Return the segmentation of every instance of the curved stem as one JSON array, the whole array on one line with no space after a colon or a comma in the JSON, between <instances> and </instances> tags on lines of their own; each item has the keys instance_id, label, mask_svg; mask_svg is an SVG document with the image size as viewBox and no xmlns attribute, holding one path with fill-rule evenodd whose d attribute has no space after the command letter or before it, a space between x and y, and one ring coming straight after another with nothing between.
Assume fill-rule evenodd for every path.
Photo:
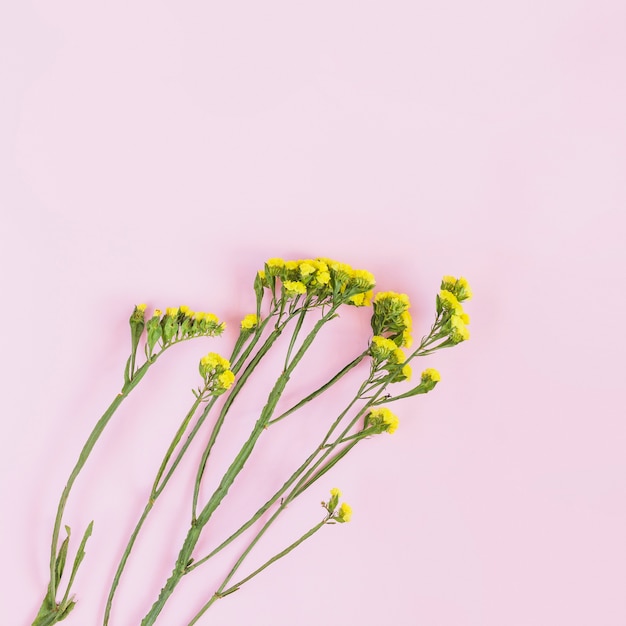
<instances>
[{"instance_id":1,"label":"curved stem","mask_svg":"<svg viewBox=\"0 0 626 626\"><path fill-rule=\"evenodd\" d=\"M136 386L146 373L151 363L147 362L138 369L132 379L126 383L94 427L83 447L76 463L63 490L58 506L54 524L51 544L50 565L50 581L47 594L49 602L54 605L56 601L56 587L55 572L58 540L63 516L67 501L73 485L97 441L113 415L124 399Z\"/></svg>"}]
</instances>

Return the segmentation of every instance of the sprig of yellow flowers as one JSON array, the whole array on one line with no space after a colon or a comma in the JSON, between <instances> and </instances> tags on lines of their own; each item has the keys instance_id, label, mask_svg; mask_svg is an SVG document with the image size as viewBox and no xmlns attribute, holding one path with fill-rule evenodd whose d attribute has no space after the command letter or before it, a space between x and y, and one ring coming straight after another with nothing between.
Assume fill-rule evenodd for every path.
<instances>
[{"instance_id":1,"label":"sprig of yellow flowers","mask_svg":"<svg viewBox=\"0 0 626 626\"><path fill-rule=\"evenodd\" d=\"M413 326L408 295L389 291L374 293L375 281L373 274L327 258L288 261L271 257L255 275L256 311L242 317L239 334L229 359L211 351L199 360L200 385L192 390L195 399L176 432L155 477L151 493L118 565L106 603L103 625L109 624L116 590L143 524L220 396L225 396L199 459L190 511L189 529L172 572L141 625L152 626L181 580L247 532L267 511L274 510L265 523L256 531L223 581L188 624L195 624L215 601L235 591L274 562L281 559L327 524L350 522L353 509L340 499L341 491L333 487L329 501L323 502L324 518L293 543L236 583L231 583L246 558L287 506L327 473L360 442L383 432L394 434L400 419L384 404L431 391L440 381L440 373L432 368L424 369L417 384L397 395L388 391L388 386L412 380L411 360L467 340L469 319L461 304L472 296L467 280L444 275L436 301L436 318L430 330L411 353ZM206 555L198 558L195 551L203 531L244 466L261 435L277 423L312 402L365 360L369 361L368 372L350 402L340 410L323 439L314 446L310 454L268 501L261 505L254 515ZM49 587L33 626L49 626L66 618L76 603L69 594L77 571L85 555L85 544L92 531L92 522L81 541L64 596L58 602L57 595L67 556L70 530L59 548L58 543L64 510L72 485L98 439L117 408L164 352L184 340L222 335L225 325L213 313L195 312L184 306L167 308L164 315L158 308L147 318L145 304L136 305L130 317L131 351L125 370L123 388L95 426L80 455L60 499L52 537ZM292 375L324 326L337 317L339 309L343 306L372 307L371 322L372 333L366 348L325 382L278 416L275 411ZM201 502L201 487L211 451L240 391L270 350L280 349L275 342L289 328L292 333L284 357L284 365L248 437L207 502ZM316 321L306 335L304 320L313 315ZM137 354L142 343L146 359L139 367Z\"/></svg>"}]
</instances>

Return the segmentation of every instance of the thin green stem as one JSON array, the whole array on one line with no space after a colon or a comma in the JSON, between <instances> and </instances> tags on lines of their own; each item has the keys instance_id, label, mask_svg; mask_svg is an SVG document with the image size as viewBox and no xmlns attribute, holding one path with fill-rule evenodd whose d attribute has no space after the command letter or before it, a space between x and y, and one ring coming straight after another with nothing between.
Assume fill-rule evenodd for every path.
<instances>
[{"instance_id":1,"label":"thin green stem","mask_svg":"<svg viewBox=\"0 0 626 626\"><path fill-rule=\"evenodd\" d=\"M307 396L282 414L268 422L268 426L269 426L285 418L296 411L300 408L320 395L332 386L350 371L360 363L367 354L367 350L354 359L343 368L323 385Z\"/></svg>"},{"instance_id":2,"label":"thin green stem","mask_svg":"<svg viewBox=\"0 0 626 626\"><path fill-rule=\"evenodd\" d=\"M191 443L217 400L217 397L212 397L207 404L177 455L164 478L163 474L169 460L202 400L203 391L206 391L206 386L197 397L174 437L155 478L149 500L130 537L115 574L106 604L103 625L107 626L112 608L113 599L124 569L139 533L155 502L164 489ZM261 335L264 326L260 326L255 333L250 343L241 358L234 363L231 368L233 372L238 372ZM232 352L230 360L234 361L248 337L240 333Z\"/></svg>"},{"instance_id":3,"label":"thin green stem","mask_svg":"<svg viewBox=\"0 0 626 626\"><path fill-rule=\"evenodd\" d=\"M261 360L269 350L281 333L284 326L289 320L277 327L268 337L263 345L254 356L241 375L236 380L225 402L215 423L201 458L195 480L192 504L192 521L197 520L197 513L199 496L202 479L204 474L210 453L216 441L227 414L234 401L245 383ZM268 323L269 318L264 323Z\"/></svg>"},{"instance_id":4,"label":"thin green stem","mask_svg":"<svg viewBox=\"0 0 626 626\"><path fill-rule=\"evenodd\" d=\"M237 530L206 556L196 561L191 565L186 568L186 574L206 562L226 547L233 541L254 524L287 490L302 474L325 446L332 433L344 417L359 399L359 394L356 395L333 423L321 443L315 448L313 452L301 465L283 485L252 517Z\"/></svg>"},{"instance_id":5,"label":"thin green stem","mask_svg":"<svg viewBox=\"0 0 626 626\"><path fill-rule=\"evenodd\" d=\"M268 567L291 552L306 540L312 536L328 523L329 519L329 514L323 520L286 548L269 559L262 565L247 576L226 590L226 586L238 568L241 563L255 544L261 537L262 533L256 536L255 540L244 553L227 576L220 587L211 598L194 617L188 626L193 626L211 606L216 600L237 591L242 585L249 581Z\"/></svg>"},{"instance_id":6,"label":"thin green stem","mask_svg":"<svg viewBox=\"0 0 626 626\"><path fill-rule=\"evenodd\" d=\"M325 323L335 316L337 304L330 309L314 326L307 336L286 370L279 376L258 419L252 432L224 475L219 485L207 503L192 524L178 557L173 571L155 602L148 613L142 621L142 626L151 626L157 618L168 599L180 581L190 563L191 556L198 541L203 528L209 521L213 513L221 503L235 479L243 468L261 434L265 429L286 386L291 374L306 352Z\"/></svg>"},{"instance_id":7,"label":"thin green stem","mask_svg":"<svg viewBox=\"0 0 626 626\"><path fill-rule=\"evenodd\" d=\"M58 539L62 522L63 514L73 485L97 441L113 415L124 399L137 385L148 370L151 363L146 362L136 373L130 381L125 383L121 391L115 398L94 427L83 447L76 463L63 490L58 506L54 524L51 544L50 565L50 581L48 589L48 599L51 604L55 605L56 591L55 570Z\"/></svg>"},{"instance_id":8,"label":"thin green stem","mask_svg":"<svg viewBox=\"0 0 626 626\"><path fill-rule=\"evenodd\" d=\"M295 328L291 338L287 352L285 358L284 369L287 369L289 362L290 357L303 323L307 311L306 304L302 309L300 314L297 320Z\"/></svg>"}]
</instances>

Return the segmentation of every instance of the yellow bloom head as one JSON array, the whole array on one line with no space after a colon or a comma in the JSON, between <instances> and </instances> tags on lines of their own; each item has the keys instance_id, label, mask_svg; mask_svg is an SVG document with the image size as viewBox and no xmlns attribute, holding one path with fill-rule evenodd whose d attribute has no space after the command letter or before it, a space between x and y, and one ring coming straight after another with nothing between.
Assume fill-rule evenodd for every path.
<instances>
[{"instance_id":1,"label":"yellow bloom head","mask_svg":"<svg viewBox=\"0 0 626 626\"><path fill-rule=\"evenodd\" d=\"M450 319L450 339L453 343L457 344L461 342L469 339L470 335L469 331L466 326L466 325L461 316L457 315L453 315Z\"/></svg>"},{"instance_id":2,"label":"yellow bloom head","mask_svg":"<svg viewBox=\"0 0 626 626\"><path fill-rule=\"evenodd\" d=\"M336 521L341 523L345 523L350 521L352 516L352 508L348 504L344 502L340 506L338 511L335 517Z\"/></svg>"},{"instance_id":3,"label":"yellow bloom head","mask_svg":"<svg viewBox=\"0 0 626 626\"><path fill-rule=\"evenodd\" d=\"M440 373L436 369L432 368L428 368L422 372L421 377L422 382L430 381L435 382L439 382L441 379Z\"/></svg>"},{"instance_id":4,"label":"yellow bloom head","mask_svg":"<svg viewBox=\"0 0 626 626\"><path fill-rule=\"evenodd\" d=\"M376 360L385 360L397 349L397 345L393 341L382 336L375 335L371 340L370 349L370 353Z\"/></svg>"},{"instance_id":5,"label":"yellow bloom head","mask_svg":"<svg viewBox=\"0 0 626 626\"><path fill-rule=\"evenodd\" d=\"M306 294L306 286L302 282L298 281L292 281L286 280L283 284L285 291L288 297Z\"/></svg>"},{"instance_id":6,"label":"yellow bloom head","mask_svg":"<svg viewBox=\"0 0 626 626\"><path fill-rule=\"evenodd\" d=\"M386 407L382 407L377 409L372 409L368 415L367 424L368 427L373 427L376 432L385 432L392 434L397 430L399 423L399 418L391 411Z\"/></svg>"},{"instance_id":7,"label":"yellow bloom head","mask_svg":"<svg viewBox=\"0 0 626 626\"><path fill-rule=\"evenodd\" d=\"M256 314L248 314L242 319L241 324L241 330L251 330L255 328L258 324L258 318Z\"/></svg>"},{"instance_id":8,"label":"yellow bloom head","mask_svg":"<svg viewBox=\"0 0 626 626\"><path fill-rule=\"evenodd\" d=\"M234 373L229 369L228 369L223 372L217 376L217 387L221 390L227 390L233 383L235 379Z\"/></svg>"}]
</instances>

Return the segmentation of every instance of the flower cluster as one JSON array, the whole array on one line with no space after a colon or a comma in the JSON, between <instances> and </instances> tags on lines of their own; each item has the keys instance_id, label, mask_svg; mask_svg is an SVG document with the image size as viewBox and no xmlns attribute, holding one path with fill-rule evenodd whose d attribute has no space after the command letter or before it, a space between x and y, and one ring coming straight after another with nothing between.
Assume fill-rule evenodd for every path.
<instances>
[{"instance_id":1,"label":"flower cluster","mask_svg":"<svg viewBox=\"0 0 626 626\"><path fill-rule=\"evenodd\" d=\"M469 317L464 311L461 302L468 300L472 297L472 291L466 279L462 277L457 279L453 276L447 276L443 277L436 303L438 314L442 314L443 318L443 323L442 328L449 338L450 343L454 345L469 339L470 335L467 325L469 324Z\"/></svg>"},{"instance_id":2,"label":"flower cluster","mask_svg":"<svg viewBox=\"0 0 626 626\"><path fill-rule=\"evenodd\" d=\"M380 336L387 335L397 346L409 348L412 344L412 319L409 311L410 303L409 299L407 295L393 292L379 292L374 298L371 324L374 334Z\"/></svg>"},{"instance_id":3,"label":"flower cluster","mask_svg":"<svg viewBox=\"0 0 626 626\"><path fill-rule=\"evenodd\" d=\"M234 383L235 375L231 370L229 361L217 353L211 352L206 355L200 360L199 369L200 375L204 378L206 383L210 390L211 395L215 396L223 394Z\"/></svg>"},{"instance_id":4,"label":"flower cluster","mask_svg":"<svg viewBox=\"0 0 626 626\"><path fill-rule=\"evenodd\" d=\"M381 407L376 409L372 409L366 417L364 425L364 428L370 429L375 433L380 433L385 432L392 434L396 431L399 424L399 418L386 407Z\"/></svg>"},{"instance_id":5,"label":"flower cluster","mask_svg":"<svg viewBox=\"0 0 626 626\"><path fill-rule=\"evenodd\" d=\"M241 330L245 332L249 332L253 330L258 326L259 320L257 314L247 314L242 320L240 326L241 326Z\"/></svg>"},{"instance_id":6,"label":"flower cluster","mask_svg":"<svg viewBox=\"0 0 626 626\"><path fill-rule=\"evenodd\" d=\"M201 336L218 336L222 334L226 326L224 322L220 322L217 316L211 313L190 311L189 307L184 306L167 308L164 316L161 310L155 309L151 318L145 321L145 326L147 334L147 352L150 356L159 340L163 347L180 340ZM140 313L144 322L146 305L137 305L134 315Z\"/></svg>"},{"instance_id":7,"label":"flower cluster","mask_svg":"<svg viewBox=\"0 0 626 626\"><path fill-rule=\"evenodd\" d=\"M328 503L323 502L322 504L327 510L329 514L329 519L341 523L345 523L350 521L352 516L352 509L350 505L344 502L339 505L339 499L341 496L341 492L337 487L330 490L331 497Z\"/></svg>"},{"instance_id":8,"label":"flower cluster","mask_svg":"<svg viewBox=\"0 0 626 626\"><path fill-rule=\"evenodd\" d=\"M375 280L374 276L366 270L354 269L349 265L325 258L286 261L280 258L271 258L265 264L265 268L258 272L255 282L255 289L258 297L264 288L269 288L276 298L278 280L281 285L281 296L288 300L296 299L301 296L309 297L311 303L315 305L329 303L344 303L356 306L368 306L371 302Z\"/></svg>"},{"instance_id":9,"label":"flower cluster","mask_svg":"<svg viewBox=\"0 0 626 626\"><path fill-rule=\"evenodd\" d=\"M406 356L403 350L397 346L393 340L376 334L371 341L369 351L372 357L374 370L387 370L389 373L389 382L395 383L405 380L410 380L412 373L410 365L406 363Z\"/></svg>"}]
</instances>

